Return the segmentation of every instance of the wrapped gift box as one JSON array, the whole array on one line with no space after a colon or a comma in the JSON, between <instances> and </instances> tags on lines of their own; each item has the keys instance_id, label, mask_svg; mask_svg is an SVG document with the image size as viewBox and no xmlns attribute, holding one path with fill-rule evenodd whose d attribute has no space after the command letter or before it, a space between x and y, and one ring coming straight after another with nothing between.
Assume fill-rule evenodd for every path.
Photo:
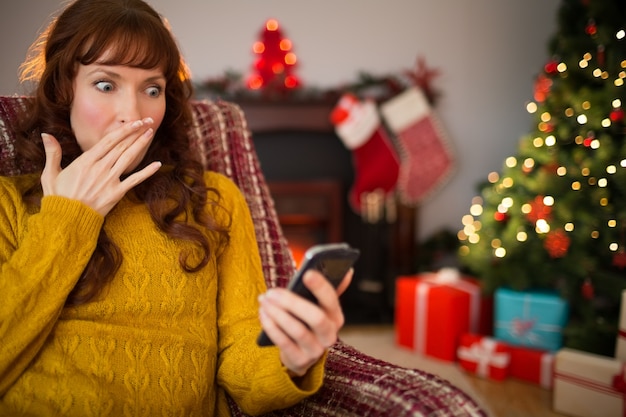
<instances>
[{"instance_id":1,"label":"wrapped gift box","mask_svg":"<svg viewBox=\"0 0 626 417\"><path fill-rule=\"evenodd\" d=\"M506 288L499 288L495 291L494 300L494 335L497 339L502 340L514 345L554 351L562 347L562 331L568 319L568 304L556 292L548 291L516 291Z\"/></svg>"},{"instance_id":2,"label":"wrapped gift box","mask_svg":"<svg viewBox=\"0 0 626 417\"><path fill-rule=\"evenodd\" d=\"M618 336L617 334L616 342L615 357L623 361L626 361L626 290L622 291L621 301L620 314Z\"/></svg>"},{"instance_id":3,"label":"wrapped gift box","mask_svg":"<svg viewBox=\"0 0 626 417\"><path fill-rule=\"evenodd\" d=\"M463 369L479 376L488 378L499 381L503 380L507 377L510 361L511 359L508 346L504 343L498 341L490 337L473 334L465 334L461 337L460 344L457 351L459 364Z\"/></svg>"},{"instance_id":4,"label":"wrapped gift box","mask_svg":"<svg viewBox=\"0 0 626 417\"><path fill-rule=\"evenodd\" d=\"M462 334L470 332L478 333L481 326L481 288L477 280L459 275L458 271L451 269L443 269L436 273L421 274L414 276L401 276L396 279L395 327L397 344L411 349L419 353L448 361L455 361L457 348Z\"/></svg>"},{"instance_id":5,"label":"wrapped gift box","mask_svg":"<svg viewBox=\"0 0 626 417\"><path fill-rule=\"evenodd\" d=\"M554 368L554 354L550 351L536 349L518 346L509 345L510 359L509 372L509 376L539 385L544 388L549 389L552 387Z\"/></svg>"},{"instance_id":6,"label":"wrapped gift box","mask_svg":"<svg viewBox=\"0 0 626 417\"><path fill-rule=\"evenodd\" d=\"M626 382L624 378L624 363L616 359L579 351L567 348L563 348L555 354L555 371L554 375L553 408L557 412L576 417L614 416L618 417L625 415L624 400L625 402Z\"/></svg>"}]
</instances>

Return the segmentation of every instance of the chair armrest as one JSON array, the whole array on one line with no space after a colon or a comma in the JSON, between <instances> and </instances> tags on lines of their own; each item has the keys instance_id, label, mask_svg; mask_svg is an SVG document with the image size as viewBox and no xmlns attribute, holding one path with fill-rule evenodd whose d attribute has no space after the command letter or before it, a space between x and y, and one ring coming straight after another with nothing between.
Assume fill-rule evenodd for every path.
<instances>
[{"instance_id":1,"label":"chair armrest","mask_svg":"<svg viewBox=\"0 0 626 417\"><path fill-rule=\"evenodd\" d=\"M486 415L468 395L442 378L419 370L403 368L368 356L339 340L330 350L327 359L324 384L319 392L296 405L287 409L267 414L268 417L355 416L392 417L413 416L482 416ZM190 132L196 150L206 168L226 174L236 182L247 200L253 218L267 285L284 287L293 274L294 265L278 220L273 202L257 157L245 117L240 107L233 103L222 101L195 101L193 105L195 123ZM233 417L246 417L229 396L229 405Z\"/></svg>"},{"instance_id":2,"label":"chair armrest","mask_svg":"<svg viewBox=\"0 0 626 417\"><path fill-rule=\"evenodd\" d=\"M329 350L324 385L319 392L298 404L287 409L266 414L265 417L356 416L380 417L431 416L483 416L487 415L475 401L464 392L446 380L435 375L415 369L404 368L369 356L340 341ZM233 417L245 417L239 411L233 408Z\"/></svg>"}]
</instances>

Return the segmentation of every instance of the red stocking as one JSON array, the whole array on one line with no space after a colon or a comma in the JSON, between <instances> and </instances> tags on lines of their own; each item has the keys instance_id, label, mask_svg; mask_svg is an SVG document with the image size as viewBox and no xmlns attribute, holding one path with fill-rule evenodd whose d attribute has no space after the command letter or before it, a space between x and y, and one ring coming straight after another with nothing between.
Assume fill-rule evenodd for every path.
<instances>
[{"instance_id":1,"label":"red stocking","mask_svg":"<svg viewBox=\"0 0 626 417\"><path fill-rule=\"evenodd\" d=\"M346 94L341 98L331 114L331 118L337 134L347 148L352 150L355 173L355 179L349 193L349 201L355 213L361 213L363 195L381 189L386 195L395 189L399 173L399 160L394 147L382 125L375 104L369 101L361 102L354 96L350 94Z\"/></svg>"},{"instance_id":2,"label":"red stocking","mask_svg":"<svg viewBox=\"0 0 626 417\"><path fill-rule=\"evenodd\" d=\"M453 172L454 158L446 137L421 90L415 87L411 87L382 105L381 112L388 126L395 136L401 159L400 175L398 181L398 193L401 201L408 205L417 205L437 189L442 186Z\"/></svg>"}]
</instances>

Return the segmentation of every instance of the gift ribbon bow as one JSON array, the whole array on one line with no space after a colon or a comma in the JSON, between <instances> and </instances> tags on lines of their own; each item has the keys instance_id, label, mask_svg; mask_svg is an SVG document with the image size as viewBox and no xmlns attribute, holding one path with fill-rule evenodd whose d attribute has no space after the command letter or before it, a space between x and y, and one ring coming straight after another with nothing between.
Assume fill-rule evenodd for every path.
<instances>
[{"instance_id":1,"label":"gift ribbon bow","mask_svg":"<svg viewBox=\"0 0 626 417\"><path fill-rule=\"evenodd\" d=\"M499 368L504 368L509 364L510 358L510 354L507 352L497 352L498 343L495 340L485 337L479 341L471 344L469 347L465 346L460 346L458 353L458 358L468 361L477 363L476 374L483 377L488 376L489 365Z\"/></svg>"},{"instance_id":2,"label":"gift ribbon bow","mask_svg":"<svg viewBox=\"0 0 626 417\"><path fill-rule=\"evenodd\" d=\"M527 320L522 320L517 318L512 320L512 330L513 334L517 337L522 337L531 332L535 324L535 319Z\"/></svg>"},{"instance_id":3,"label":"gift ribbon bow","mask_svg":"<svg viewBox=\"0 0 626 417\"><path fill-rule=\"evenodd\" d=\"M500 328L504 328L510 335L519 340L524 340L534 345L537 345L543 342L542 335L537 332L556 333L561 331L562 327L556 324L541 323L537 318L531 316L531 307L532 297L528 295L523 297L523 309L521 318L517 317L512 318L509 322L497 321L496 326Z\"/></svg>"}]
</instances>

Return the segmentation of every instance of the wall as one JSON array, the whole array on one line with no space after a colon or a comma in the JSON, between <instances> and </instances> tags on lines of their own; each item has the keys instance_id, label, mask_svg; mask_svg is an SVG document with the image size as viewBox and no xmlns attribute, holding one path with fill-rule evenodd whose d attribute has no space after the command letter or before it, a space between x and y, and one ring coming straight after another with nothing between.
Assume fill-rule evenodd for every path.
<instances>
[{"instance_id":1,"label":"wall","mask_svg":"<svg viewBox=\"0 0 626 417\"><path fill-rule=\"evenodd\" d=\"M282 0L247 1L241 0L152 0L151 4L168 18L196 80L223 75L228 68L246 73L253 59L250 49L266 19L273 16L279 20L286 35L291 38L300 60L299 75L310 86L329 87L355 81L360 70L376 75L396 73L413 68L418 55L424 56L428 65L441 72L434 85L444 93L436 109L458 156L456 173L444 188L423 204L419 228L421 240L442 228L457 230L475 192L475 187L490 171L499 170L505 157L515 152L518 138L529 129L529 117L524 109L526 101L532 97L533 79L548 58L546 50L547 41L556 29L557 0L500 1L496 0L339 0L296 1ZM0 63L0 94L24 93L17 83L17 69L36 33L61 2L46 0L21 0L17 2L3 1L0 5L0 30L2 59Z\"/></svg>"}]
</instances>

